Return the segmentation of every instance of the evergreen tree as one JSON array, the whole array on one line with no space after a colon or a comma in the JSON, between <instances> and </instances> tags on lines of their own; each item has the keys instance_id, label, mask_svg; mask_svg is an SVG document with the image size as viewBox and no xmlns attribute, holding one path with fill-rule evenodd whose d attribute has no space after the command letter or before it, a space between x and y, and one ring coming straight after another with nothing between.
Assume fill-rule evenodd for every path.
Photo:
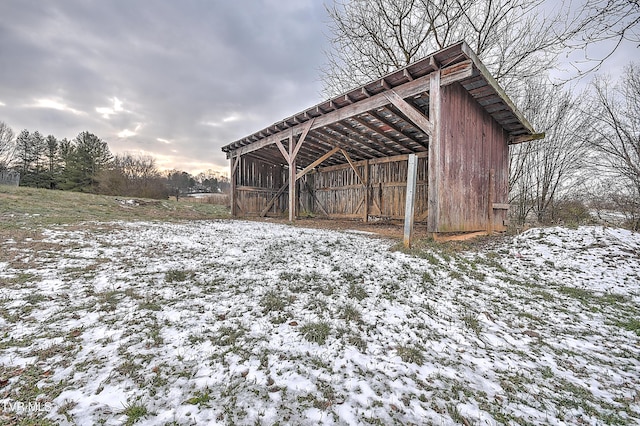
<instances>
[{"instance_id":1,"label":"evergreen tree","mask_svg":"<svg viewBox=\"0 0 640 426\"><path fill-rule=\"evenodd\" d=\"M16 156L18 160L18 165L24 180L24 178L31 169L33 161L32 146L31 142L30 133L28 130L24 129L20 133L16 139Z\"/></svg>"},{"instance_id":2,"label":"evergreen tree","mask_svg":"<svg viewBox=\"0 0 640 426\"><path fill-rule=\"evenodd\" d=\"M54 189L56 187L56 183L59 166L58 157L58 151L59 145L57 139L52 135L48 135L46 139L46 143L47 147L46 155L48 162L48 176L47 176L49 185L47 186L51 189Z\"/></svg>"},{"instance_id":3,"label":"evergreen tree","mask_svg":"<svg viewBox=\"0 0 640 426\"><path fill-rule=\"evenodd\" d=\"M39 131L35 131L30 136L31 149L33 162L33 167L31 171L31 186L40 187L48 187L46 172L47 168L46 161L47 143L45 139Z\"/></svg>"},{"instance_id":4,"label":"evergreen tree","mask_svg":"<svg viewBox=\"0 0 640 426\"><path fill-rule=\"evenodd\" d=\"M110 151L106 142L102 140L95 135L86 131L81 133L75 138L73 148L69 149L65 145L62 150L68 150L62 155L66 155L65 164L65 173L66 181L63 186L67 189L83 191L94 191L98 183L98 174L108 165L112 158Z\"/></svg>"}]
</instances>

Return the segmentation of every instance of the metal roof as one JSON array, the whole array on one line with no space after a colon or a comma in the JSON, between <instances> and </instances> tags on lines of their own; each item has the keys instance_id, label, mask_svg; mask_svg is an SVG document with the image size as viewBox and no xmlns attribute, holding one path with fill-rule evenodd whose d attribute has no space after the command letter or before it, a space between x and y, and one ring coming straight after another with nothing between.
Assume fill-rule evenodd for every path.
<instances>
[{"instance_id":1,"label":"metal roof","mask_svg":"<svg viewBox=\"0 0 640 426\"><path fill-rule=\"evenodd\" d=\"M305 167L337 145L347 151L354 161L428 151L429 136L409 119L389 101L387 94L396 91L411 105L427 115L429 111L429 74L436 70L441 69L441 84L449 79L457 81L508 133L513 143L536 138L533 128L507 96L477 57L464 42L459 42L387 75L302 111L223 147L228 158L238 155L258 156L262 160L276 164L286 164L276 141L286 145L288 138L308 132L296 158L297 167ZM324 165L342 164L346 162L345 157L337 153L325 160Z\"/></svg>"}]
</instances>

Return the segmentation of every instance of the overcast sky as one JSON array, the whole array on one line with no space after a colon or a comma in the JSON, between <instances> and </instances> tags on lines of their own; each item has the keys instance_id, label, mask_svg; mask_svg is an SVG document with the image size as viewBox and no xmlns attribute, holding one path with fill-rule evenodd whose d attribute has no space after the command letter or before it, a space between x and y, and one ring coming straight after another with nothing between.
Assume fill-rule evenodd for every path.
<instances>
[{"instance_id":1,"label":"overcast sky","mask_svg":"<svg viewBox=\"0 0 640 426\"><path fill-rule=\"evenodd\" d=\"M0 118L17 133L24 129L71 140L85 129L105 140L114 153L145 153L155 157L160 168L175 168L195 173L211 168L227 172L229 163L219 148L322 101L319 73L327 46L327 17L322 0L164 0L144 1L122 0L0 0ZM638 56L638 47L629 43L608 61L604 70L617 77L621 66Z\"/></svg>"},{"instance_id":2,"label":"overcast sky","mask_svg":"<svg viewBox=\"0 0 640 426\"><path fill-rule=\"evenodd\" d=\"M96 1L49 1L1 0L0 9L0 118L17 133L24 129L71 139L85 129L104 139L114 153L141 152L153 155L161 168L176 168L194 173L210 168L226 170L229 164L219 148L319 102L322 86L318 79L326 37L327 18L322 0L260 0L142 1L120 0Z\"/></svg>"}]
</instances>

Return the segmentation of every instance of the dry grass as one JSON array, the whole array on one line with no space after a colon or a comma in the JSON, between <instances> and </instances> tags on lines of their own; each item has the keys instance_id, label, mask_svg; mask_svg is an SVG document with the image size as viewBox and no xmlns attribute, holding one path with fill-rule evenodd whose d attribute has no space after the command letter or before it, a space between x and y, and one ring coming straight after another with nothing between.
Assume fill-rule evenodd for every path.
<instances>
[{"instance_id":1,"label":"dry grass","mask_svg":"<svg viewBox=\"0 0 640 426\"><path fill-rule=\"evenodd\" d=\"M230 202L228 194L202 194L202 196L188 196L180 198L180 202L208 204L222 206L228 206Z\"/></svg>"},{"instance_id":2,"label":"dry grass","mask_svg":"<svg viewBox=\"0 0 640 426\"><path fill-rule=\"evenodd\" d=\"M41 240L41 230L51 226L64 226L68 229L79 227L85 230L93 222L136 221L163 221L163 222L218 219L230 217L226 205L199 202L194 199L182 199L178 203L174 199L160 200L137 199L132 203L128 203L126 198L73 192L0 185L0 241L13 243L22 248L31 246L34 253L43 248L34 241ZM0 261L14 261L12 250L3 250L0 254Z\"/></svg>"}]
</instances>

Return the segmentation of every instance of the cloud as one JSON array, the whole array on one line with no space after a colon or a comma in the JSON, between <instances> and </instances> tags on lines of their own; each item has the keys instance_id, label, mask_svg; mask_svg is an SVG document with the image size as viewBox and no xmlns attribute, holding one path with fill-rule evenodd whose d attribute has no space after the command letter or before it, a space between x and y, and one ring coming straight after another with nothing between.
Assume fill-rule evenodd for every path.
<instances>
[{"instance_id":1,"label":"cloud","mask_svg":"<svg viewBox=\"0 0 640 426\"><path fill-rule=\"evenodd\" d=\"M45 108L69 112L78 115L86 113L75 109L69 106L62 102L52 99L43 98L35 100L35 104L30 104L26 106L29 108Z\"/></svg>"},{"instance_id":2,"label":"cloud","mask_svg":"<svg viewBox=\"0 0 640 426\"><path fill-rule=\"evenodd\" d=\"M138 135L139 131L143 127L141 123L137 123L133 131L129 130L130 129L125 129L117 133L117 136L121 138L130 138L130 137Z\"/></svg>"},{"instance_id":3,"label":"cloud","mask_svg":"<svg viewBox=\"0 0 640 426\"><path fill-rule=\"evenodd\" d=\"M67 0L63 2L18 1L0 3L0 14L3 18L0 28L0 97L7 106L3 108L3 118L12 128L24 128L71 139L85 129L106 140L113 152L141 148L168 161L173 157L188 170L189 159L198 169L205 163L212 167L227 168L227 160L219 148L320 101L317 72L323 60L322 51L326 39L323 33L326 17L322 2L307 0L252 0L249 7L246 2L215 2L158 0L152 8L145 2ZM19 108L29 99L45 100L34 115L32 108ZM169 146L181 154L170 153ZM146 124L136 130L137 123Z\"/></svg>"},{"instance_id":4,"label":"cloud","mask_svg":"<svg viewBox=\"0 0 640 426\"><path fill-rule=\"evenodd\" d=\"M108 119L113 115L120 112L124 111L123 107L123 103L115 96L112 100L113 105L109 107L96 107L95 109L103 118Z\"/></svg>"}]
</instances>

